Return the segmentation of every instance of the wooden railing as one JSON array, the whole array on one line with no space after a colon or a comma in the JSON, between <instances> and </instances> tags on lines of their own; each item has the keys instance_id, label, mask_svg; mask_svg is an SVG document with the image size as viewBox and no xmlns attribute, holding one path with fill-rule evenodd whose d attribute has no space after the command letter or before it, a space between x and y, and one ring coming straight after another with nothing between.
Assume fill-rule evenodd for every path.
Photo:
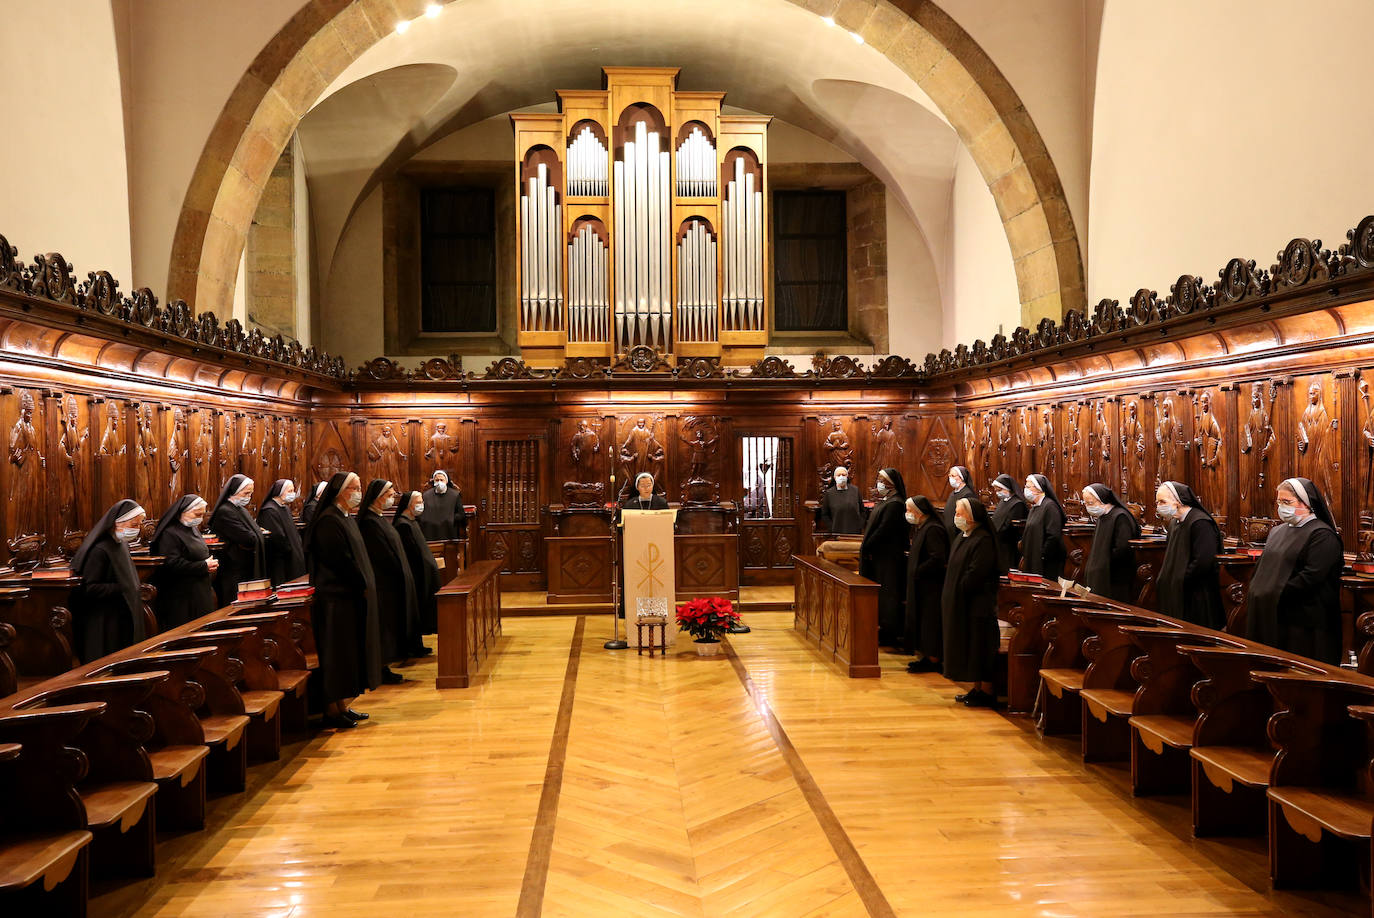
<instances>
[{"instance_id":1,"label":"wooden railing","mask_svg":"<svg viewBox=\"0 0 1374 918\"><path fill-rule=\"evenodd\" d=\"M438 663L437 688L466 688L478 680L483 665L494 652L502 632L499 580L502 561L484 561L470 565L438 592Z\"/></svg>"},{"instance_id":2,"label":"wooden railing","mask_svg":"<svg viewBox=\"0 0 1374 918\"><path fill-rule=\"evenodd\" d=\"M822 655L838 664L852 678L876 678L880 676L877 640L878 584L833 563L815 556L794 555L794 628L819 647Z\"/></svg>"}]
</instances>

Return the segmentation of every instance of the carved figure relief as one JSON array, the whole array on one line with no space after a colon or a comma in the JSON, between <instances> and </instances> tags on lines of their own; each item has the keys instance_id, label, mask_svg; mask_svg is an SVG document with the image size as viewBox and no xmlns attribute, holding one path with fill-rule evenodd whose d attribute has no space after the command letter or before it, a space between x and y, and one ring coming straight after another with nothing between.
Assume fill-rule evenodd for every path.
<instances>
[{"instance_id":1,"label":"carved figure relief","mask_svg":"<svg viewBox=\"0 0 1374 918\"><path fill-rule=\"evenodd\" d=\"M580 419L570 441L569 451L573 472L573 480L564 483L564 502L570 506L599 506L604 500L605 483L602 479L604 465L601 461L602 445L600 436L587 419Z\"/></svg>"},{"instance_id":2,"label":"carved figure relief","mask_svg":"<svg viewBox=\"0 0 1374 918\"><path fill-rule=\"evenodd\" d=\"M1127 403L1126 416L1122 424L1121 447L1123 477L1122 482L1123 493L1139 501L1144 494L1145 451L1146 447L1144 428L1139 416L1139 403L1135 399Z\"/></svg>"},{"instance_id":3,"label":"carved figure relief","mask_svg":"<svg viewBox=\"0 0 1374 918\"><path fill-rule=\"evenodd\" d=\"M143 405L135 411L136 426L135 437L135 495L138 500L151 500L152 492L153 463L159 450L153 431L152 405Z\"/></svg>"},{"instance_id":4,"label":"carved figure relief","mask_svg":"<svg viewBox=\"0 0 1374 918\"><path fill-rule=\"evenodd\" d=\"M1223 445L1222 427L1213 410L1213 397L1211 391L1204 391L1196 398L1195 407L1194 445L1198 452L1199 476L1202 493L1209 505L1219 508L1225 503L1225 492L1220 463Z\"/></svg>"},{"instance_id":5,"label":"carved figure relief","mask_svg":"<svg viewBox=\"0 0 1374 918\"><path fill-rule=\"evenodd\" d=\"M260 477L258 465L258 449L254 418L246 415L243 419L242 437L239 445L237 469L239 473L255 479Z\"/></svg>"},{"instance_id":6,"label":"carved figure relief","mask_svg":"<svg viewBox=\"0 0 1374 918\"><path fill-rule=\"evenodd\" d=\"M621 494L630 493L635 478L642 472L648 472L654 476L656 490L661 491L663 487L661 480L665 451L645 417L639 417L634 427L630 429L619 449L619 457L625 477L624 485L621 489Z\"/></svg>"},{"instance_id":7,"label":"carved figure relief","mask_svg":"<svg viewBox=\"0 0 1374 918\"><path fill-rule=\"evenodd\" d=\"M373 477L385 479L399 485L404 483L405 477L402 472L402 462L408 459L408 455L402 451L401 445L393 432L393 425L384 422L369 444L367 451L367 456L370 465L369 470Z\"/></svg>"},{"instance_id":8,"label":"carved figure relief","mask_svg":"<svg viewBox=\"0 0 1374 918\"><path fill-rule=\"evenodd\" d=\"M233 420L231 415L222 415L218 454L219 476L218 480L211 482L210 492L216 491L232 476L233 458Z\"/></svg>"},{"instance_id":9,"label":"carved figure relief","mask_svg":"<svg viewBox=\"0 0 1374 918\"><path fill-rule=\"evenodd\" d=\"M1083 442L1080 405L1069 405L1065 407L1069 421L1064 451L1066 460L1066 470L1065 493L1081 490L1087 483L1083 475Z\"/></svg>"},{"instance_id":10,"label":"carved figure relief","mask_svg":"<svg viewBox=\"0 0 1374 918\"><path fill-rule=\"evenodd\" d=\"M902 449L896 433L893 428L893 421L891 417L884 417L880 425L871 427L874 445L873 454L874 476L876 480L876 472L884 468L899 468L900 456Z\"/></svg>"},{"instance_id":11,"label":"carved figure relief","mask_svg":"<svg viewBox=\"0 0 1374 918\"><path fill-rule=\"evenodd\" d=\"M710 418L688 417L683 420L684 432L679 436L687 450L688 462L688 477L680 484L684 502L690 504L715 504L719 499L719 482L721 477L717 462L719 438L718 429Z\"/></svg>"},{"instance_id":12,"label":"carved figure relief","mask_svg":"<svg viewBox=\"0 0 1374 918\"><path fill-rule=\"evenodd\" d=\"M197 431L191 442L190 455L192 466L191 472L193 493L204 497L210 493L210 468L212 457L212 442L209 424L205 415L198 413L196 425Z\"/></svg>"},{"instance_id":13,"label":"carved figure relief","mask_svg":"<svg viewBox=\"0 0 1374 918\"><path fill-rule=\"evenodd\" d=\"M996 420L995 412L988 411L983 414L980 443L981 465L984 480L989 480L994 477L992 470L992 455L993 431Z\"/></svg>"},{"instance_id":14,"label":"carved figure relief","mask_svg":"<svg viewBox=\"0 0 1374 918\"><path fill-rule=\"evenodd\" d=\"M172 428L169 436L166 453L169 473L168 480L169 500L176 501L184 492L185 483L184 478L188 467L189 452L185 445L187 425L184 411L180 408L174 408Z\"/></svg>"},{"instance_id":15,"label":"carved figure relief","mask_svg":"<svg viewBox=\"0 0 1374 918\"><path fill-rule=\"evenodd\" d=\"M1052 482L1055 478L1055 453L1054 444L1055 440L1052 413L1050 407L1045 407L1042 411L1037 436L1037 454L1038 466L1034 471L1047 476Z\"/></svg>"},{"instance_id":16,"label":"carved figure relief","mask_svg":"<svg viewBox=\"0 0 1374 918\"><path fill-rule=\"evenodd\" d=\"M1308 388L1307 401L1298 426L1297 445L1301 464L1307 477L1313 481L1326 499L1334 505L1337 499L1331 487L1330 472L1335 463L1332 446L1338 421L1328 414L1325 404L1323 388L1320 382L1313 382Z\"/></svg>"},{"instance_id":17,"label":"carved figure relief","mask_svg":"<svg viewBox=\"0 0 1374 918\"><path fill-rule=\"evenodd\" d=\"M831 421L831 429L826 436L823 446L826 456L826 463L817 471L823 483L829 480L835 468L843 466L853 472L852 466L853 458L852 444L839 419L834 417Z\"/></svg>"},{"instance_id":18,"label":"carved figure relief","mask_svg":"<svg viewBox=\"0 0 1374 918\"><path fill-rule=\"evenodd\" d=\"M1034 442L1031 429L1034 409L1030 407L1024 407L1016 410L1017 420L1017 473L1021 478L1036 471L1034 457Z\"/></svg>"},{"instance_id":19,"label":"carved figure relief","mask_svg":"<svg viewBox=\"0 0 1374 918\"><path fill-rule=\"evenodd\" d=\"M436 421L427 442L427 446L424 457L428 466L427 471L431 473L435 470L448 470L457 464L459 449L456 439L448 431L446 421Z\"/></svg>"},{"instance_id":20,"label":"carved figure relief","mask_svg":"<svg viewBox=\"0 0 1374 918\"><path fill-rule=\"evenodd\" d=\"M1090 447L1095 462L1100 464L1100 477L1105 480L1107 471L1110 467L1112 442L1108 425L1105 418L1105 408L1103 402L1095 402Z\"/></svg>"},{"instance_id":21,"label":"carved figure relief","mask_svg":"<svg viewBox=\"0 0 1374 918\"><path fill-rule=\"evenodd\" d=\"M1000 474L1007 470L1008 457L1013 449L1013 428L1009 414L994 412L998 419L998 434L997 438L999 462L996 474Z\"/></svg>"},{"instance_id":22,"label":"carved figure relief","mask_svg":"<svg viewBox=\"0 0 1374 918\"><path fill-rule=\"evenodd\" d=\"M11 504L14 510L12 537L20 538L44 532L43 469L45 460L41 453L39 439L34 426L35 405L33 395L27 391L21 391L19 398L19 414L9 436L9 460L12 466L10 494Z\"/></svg>"},{"instance_id":23,"label":"carved figure relief","mask_svg":"<svg viewBox=\"0 0 1374 918\"><path fill-rule=\"evenodd\" d=\"M88 449L89 429L81 424L78 404L75 396L67 396L64 402L64 410L59 420L59 512L64 530L68 532L78 531L81 526L79 509L80 495L84 494L82 477L85 469L85 457Z\"/></svg>"},{"instance_id":24,"label":"carved figure relief","mask_svg":"<svg viewBox=\"0 0 1374 918\"><path fill-rule=\"evenodd\" d=\"M120 405L115 402L109 402L106 409L106 425L103 433L98 451L98 455L105 458L123 456L126 451L126 445L120 429Z\"/></svg>"},{"instance_id":25,"label":"carved figure relief","mask_svg":"<svg viewBox=\"0 0 1374 918\"><path fill-rule=\"evenodd\" d=\"M970 412L962 416L962 447L965 464L972 469L980 467L980 443L977 437L977 420L975 415Z\"/></svg>"},{"instance_id":26,"label":"carved figure relief","mask_svg":"<svg viewBox=\"0 0 1374 918\"><path fill-rule=\"evenodd\" d=\"M1374 407L1372 407L1368 380L1362 377L1358 383L1358 387L1364 419L1361 430L1361 440L1363 451L1362 472L1364 484L1364 502L1367 510L1374 492Z\"/></svg>"},{"instance_id":27,"label":"carved figure relief","mask_svg":"<svg viewBox=\"0 0 1374 918\"><path fill-rule=\"evenodd\" d=\"M1174 412L1173 398L1166 398L1162 401L1155 432L1158 449L1157 477L1160 482L1178 479L1182 466L1179 446L1185 446L1182 429Z\"/></svg>"}]
</instances>

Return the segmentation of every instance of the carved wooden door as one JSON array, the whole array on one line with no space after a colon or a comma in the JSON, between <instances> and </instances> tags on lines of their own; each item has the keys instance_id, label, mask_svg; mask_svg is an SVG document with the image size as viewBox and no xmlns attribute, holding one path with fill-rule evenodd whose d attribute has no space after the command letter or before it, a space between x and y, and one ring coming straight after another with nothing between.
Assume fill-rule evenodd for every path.
<instances>
[{"instance_id":1,"label":"carved wooden door","mask_svg":"<svg viewBox=\"0 0 1374 918\"><path fill-rule=\"evenodd\" d=\"M742 585L770 585L790 583L792 579L792 556L799 542L797 505L799 498L794 482L794 437L759 432L739 435L737 455L740 459L740 564Z\"/></svg>"},{"instance_id":2,"label":"carved wooden door","mask_svg":"<svg viewBox=\"0 0 1374 918\"><path fill-rule=\"evenodd\" d=\"M478 558L503 561L501 588L507 590L545 590L546 584L541 507L548 501L540 487L541 437L509 438L509 433L478 437L479 482L478 515L480 529Z\"/></svg>"}]
</instances>

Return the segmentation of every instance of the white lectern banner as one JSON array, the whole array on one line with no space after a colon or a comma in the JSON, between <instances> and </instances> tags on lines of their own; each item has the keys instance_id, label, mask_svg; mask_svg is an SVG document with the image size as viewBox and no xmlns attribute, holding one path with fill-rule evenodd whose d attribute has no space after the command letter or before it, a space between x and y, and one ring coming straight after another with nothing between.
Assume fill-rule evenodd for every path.
<instances>
[{"instance_id":1,"label":"white lectern banner","mask_svg":"<svg viewBox=\"0 0 1374 918\"><path fill-rule=\"evenodd\" d=\"M631 647L639 646L635 624L638 611L662 611L667 617L665 634L668 645L674 644L677 631L675 616L675 577L674 532L675 510L622 510L623 572L627 639Z\"/></svg>"}]
</instances>

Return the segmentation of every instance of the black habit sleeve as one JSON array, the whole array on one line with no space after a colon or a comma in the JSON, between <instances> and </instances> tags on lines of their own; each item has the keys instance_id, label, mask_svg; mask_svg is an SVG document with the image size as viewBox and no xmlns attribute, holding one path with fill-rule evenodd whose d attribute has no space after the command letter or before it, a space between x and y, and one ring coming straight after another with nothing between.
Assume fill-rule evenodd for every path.
<instances>
[{"instance_id":1,"label":"black habit sleeve","mask_svg":"<svg viewBox=\"0 0 1374 918\"><path fill-rule=\"evenodd\" d=\"M1216 534L1212 526L1208 524L1205 518L1193 519L1188 520L1191 552L1184 576L1185 582L1192 582L1199 578L1209 576L1215 577L1217 569L1217 541Z\"/></svg>"},{"instance_id":2,"label":"black habit sleeve","mask_svg":"<svg viewBox=\"0 0 1374 918\"><path fill-rule=\"evenodd\" d=\"M914 572L915 578L919 579L929 575L934 571L942 569L947 565L949 553L949 538L942 524L937 521L935 525L929 527L924 536L925 557L918 564Z\"/></svg>"}]
</instances>

